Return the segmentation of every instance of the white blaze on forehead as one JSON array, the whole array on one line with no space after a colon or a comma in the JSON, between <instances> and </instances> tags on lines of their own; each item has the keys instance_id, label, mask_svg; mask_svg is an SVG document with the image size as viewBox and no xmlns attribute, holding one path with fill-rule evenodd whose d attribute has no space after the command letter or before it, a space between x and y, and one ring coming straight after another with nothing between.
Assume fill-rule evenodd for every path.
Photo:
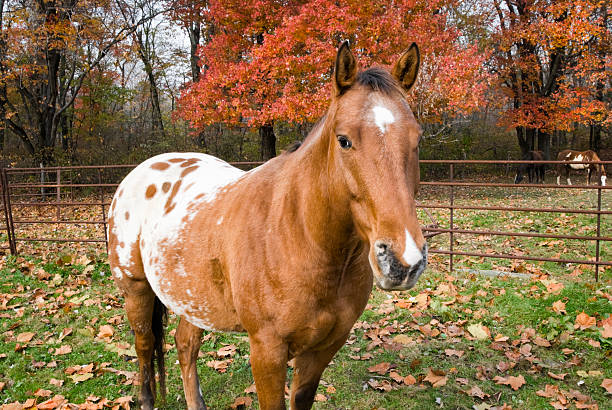
<instances>
[{"instance_id":1,"label":"white blaze on forehead","mask_svg":"<svg viewBox=\"0 0 612 410\"><path fill-rule=\"evenodd\" d=\"M372 111L375 124L377 125L381 132L385 134L387 125L394 123L395 119L393 114L388 108L379 105L372 108Z\"/></svg>"},{"instance_id":2,"label":"white blaze on forehead","mask_svg":"<svg viewBox=\"0 0 612 410\"><path fill-rule=\"evenodd\" d=\"M412 266L416 264L422 260L423 256L422 252L417 246L414 240L406 228L405 231L405 248L402 257L406 265Z\"/></svg>"}]
</instances>

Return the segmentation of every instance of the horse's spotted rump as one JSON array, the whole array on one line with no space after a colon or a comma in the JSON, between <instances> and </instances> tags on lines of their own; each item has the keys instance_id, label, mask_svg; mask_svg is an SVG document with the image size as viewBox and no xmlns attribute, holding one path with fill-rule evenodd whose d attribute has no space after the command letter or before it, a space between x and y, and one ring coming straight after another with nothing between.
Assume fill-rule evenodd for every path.
<instances>
[{"instance_id":1,"label":"horse's spotted rump","mask_svg":"<svg viewBox=\"0 0 612 410\"><path fill-rule=\"evenodd\" d=\"M162 189L163 193L167 193L169 190L171 186L171 183L169 182L164 182L162 185Z\"/></svg>"},{"instance_id":2,"label":"horse's spotted rump","mask_svg":"<svg viewBox=\"0 0 612 410\"><path fill-rule=\"evenodd\" d=\"M145 191L145 196L148 200L149 199L153 198L157 190L155 184L152 184L148 186L146 192Z\"/></svg>"},{"instance_id":3,"label":"horse's spotted rump","mask_svg":"<svg viewBox=\"0 0 612 410\"><path fill-rule=\"evenodd\" d=\"M180 166L184 168L190 167L192 165L199 161L199 159L197 158L189 158L191 159L187 159L184 163L183 162Z\"/></svg>"},{"instance_id":4,"label":"horse's spotted rump","mask_svg":"<svg viewBox=\"0 0 612 410\"><path fill-rule=\"evenodd\" d=\"M194 171L200 167L196 165L186 168L181 172L180 177L182 178L186 176L188 174Z\"/></svg>"},{"instance_id":5,"label":"horse's spotted rump","mask_svg":"<svg viewBox=\"0 0 612 410\"><path fill-rule=\"evenodd\" d=\"M157 162L151 165L152 170L153 169L161 171L168 169L171 166L167 163L163 162Z\"/></svg>"}]
</instances>

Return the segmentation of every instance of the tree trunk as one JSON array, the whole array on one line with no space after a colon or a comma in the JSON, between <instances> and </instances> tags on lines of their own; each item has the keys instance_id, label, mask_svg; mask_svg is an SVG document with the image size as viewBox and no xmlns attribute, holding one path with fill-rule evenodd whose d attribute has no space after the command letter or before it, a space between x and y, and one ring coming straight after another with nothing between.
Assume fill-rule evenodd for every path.
<instances>
[{"instance_id":1,"label":"tree trunk","mask_svg":"<svg viewBox=\"0 0 612 410\"><path fill-rule=\"evenodd\" d=\"M592 141L590 145L590 149L596 152L599 152L600 147L601 143L601 125L602 124L599 123L591 125Z\"/></svg>"},{"instance_id":2,"label":"tree trunk","mask_svg":"<svg viewBox=\"0 0 612 410\"><path fill-rule=\"evenodd\" d=\"M274 133L273 124L269 123L259 127L259 135L261 139L261 155L262 161L266 161L272 158L276 155L276 138Z\"/></svg>"},{"instance_id":3,"label":"tree trunk","mask_svg":"<svg viewBox=\"0 0 612 410\"><path fill-rule=\"evenodd\" d=\"M542 151L544 153L544 157L546 160L550 158L550 139L551 139L549 134L540 130L538 132L538 150Z\"/></svg>"},{"instance_id":4,"label":"tree trunk","mask_svg":"<svg viewBox=\"0 0 612 410\"><path fill-rule=\"evenodd\" d=\"M530 149L529 148L529 144L527 139L525 135L525 131L524 127L519 127L514 128L516 129L518 143L521 150L521 157L524 157Z\"/></svg>"},{"instance_id":5,"label":"tree trunk","mask_svg":"<svg viewBox=\"0 0 612 410\"><path fill-rule=\"evenodd\" d=\"M192 80L195 83L199 81L200 75L199 57L197 53L197 48L199 44L201 35L201 27L199 22L191 22L189 27L187 29L190 41L190 62L191 66Z\"/></svg>"}]
</instances>

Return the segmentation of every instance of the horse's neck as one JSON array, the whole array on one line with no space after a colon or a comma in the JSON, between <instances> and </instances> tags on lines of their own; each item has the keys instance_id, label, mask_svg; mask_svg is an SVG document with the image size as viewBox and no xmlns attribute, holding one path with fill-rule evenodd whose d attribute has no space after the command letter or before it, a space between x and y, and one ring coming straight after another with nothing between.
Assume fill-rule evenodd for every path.
<instances>
[{"instance_id":1,"label":"horse's neck","mask_svg":"<svg viewBox=\"0 0 612 410\"><path fill-rule=\"evenodd\" d=\"M306 143L295 152L290 154L283 165L283 175L277 175L286 181L283 197L283 208L285 215L295 215L298 219L293 226L296 241L304 241L312 247L324 252L333 253L341 249L346 249L347 243L356 243L355 232L349 208L348 196L343 190L345 185L334 182L333 164L329 163L328 147L321 135L323 127L319 126L316 135L308 135Z\"/></svg>"}]
</instances>

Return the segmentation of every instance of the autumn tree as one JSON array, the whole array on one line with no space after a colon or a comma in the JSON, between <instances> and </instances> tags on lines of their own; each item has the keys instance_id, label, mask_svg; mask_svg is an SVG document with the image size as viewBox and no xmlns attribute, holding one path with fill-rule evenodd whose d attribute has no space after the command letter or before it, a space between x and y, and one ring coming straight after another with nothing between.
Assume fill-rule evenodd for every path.
<instances>
[{"instance_id":1,"label":"autumn tree","mask_svg":"<svg viewBox=\"0 0 612 410\"><path fill-rule=\"evenodd\" d=\"M225 4L211 2L211 15L217 26L225 28L213 35L210 42L202 48L202 59L207 68L201 79L190 86L181 101L181 114L197 129L212 123L245 124L259 128L262 139L262 156L265 160L275 154L270 135L274 121L310 122L321 116L327 105L330 92L328 88L335 49L342 39L350 39L353 49L365 66L376 63L388 66L414 40L422 51L423 65L420 82L414 94L415 113L424 121L440 121L443 115L452 116L471 112L481 106L487 85L487 75L483 71L484 56L475 46L459 41L461 34L450 22L445 8L457 2L451 0L394 2L388 1L369 2L316 0L300 3L257 2L257 8L242 7L234 8Z\"/></svg>"},{"instance_id":2,"label":"autumn tree","mask_svg":"<svg viewBox=\"0 0 612 410\"><path fill-rule=\"evenodd\" d=\"M199 51L199 47L209 41L214 32L214 25L210 20L208 0L169 0L167 3L170 19L181 27L187 35L189 39L190 48L189 53L190 58L191 80L195 82L199 81L201 70Z\"/></svg>"},{"instance_id":3,"label":"autumn tree","mask_svg":"<svg viewBox=\"0 0 612 410\"><path fill-rule=\"evenodd\" d=\"M493 34L494 53L493 60L499 83L511 102L511 108L504 113L502 124L516 129L517 139L523 153L536 148L548 153L550 148L550 132L557 130L570 130L579 123L599 129L612 121L610 114L610 102L605 100L603 94L604 84L608 84L612 76L610 69L610 36L606 2L597 0L491 0L498 19L498 29Z\"/></svg>"},{"instance_id":4,"label":"autumn tree","mask_svg":"<svg viewBox=\"0 0 612 410\"><path fill-rule=\"evenodd\" d=\"M53 149L57 146L59 137L68 125L66 118L67 110L72 107L88 74L100 64L113 48L152 16L144 16L133 22L124 22L111 0L15 0L2 2L0 54L0 113L8 130L18 136L28 153L38 162L49 164L54 161Z\"/></svg>"}]
</instances>

